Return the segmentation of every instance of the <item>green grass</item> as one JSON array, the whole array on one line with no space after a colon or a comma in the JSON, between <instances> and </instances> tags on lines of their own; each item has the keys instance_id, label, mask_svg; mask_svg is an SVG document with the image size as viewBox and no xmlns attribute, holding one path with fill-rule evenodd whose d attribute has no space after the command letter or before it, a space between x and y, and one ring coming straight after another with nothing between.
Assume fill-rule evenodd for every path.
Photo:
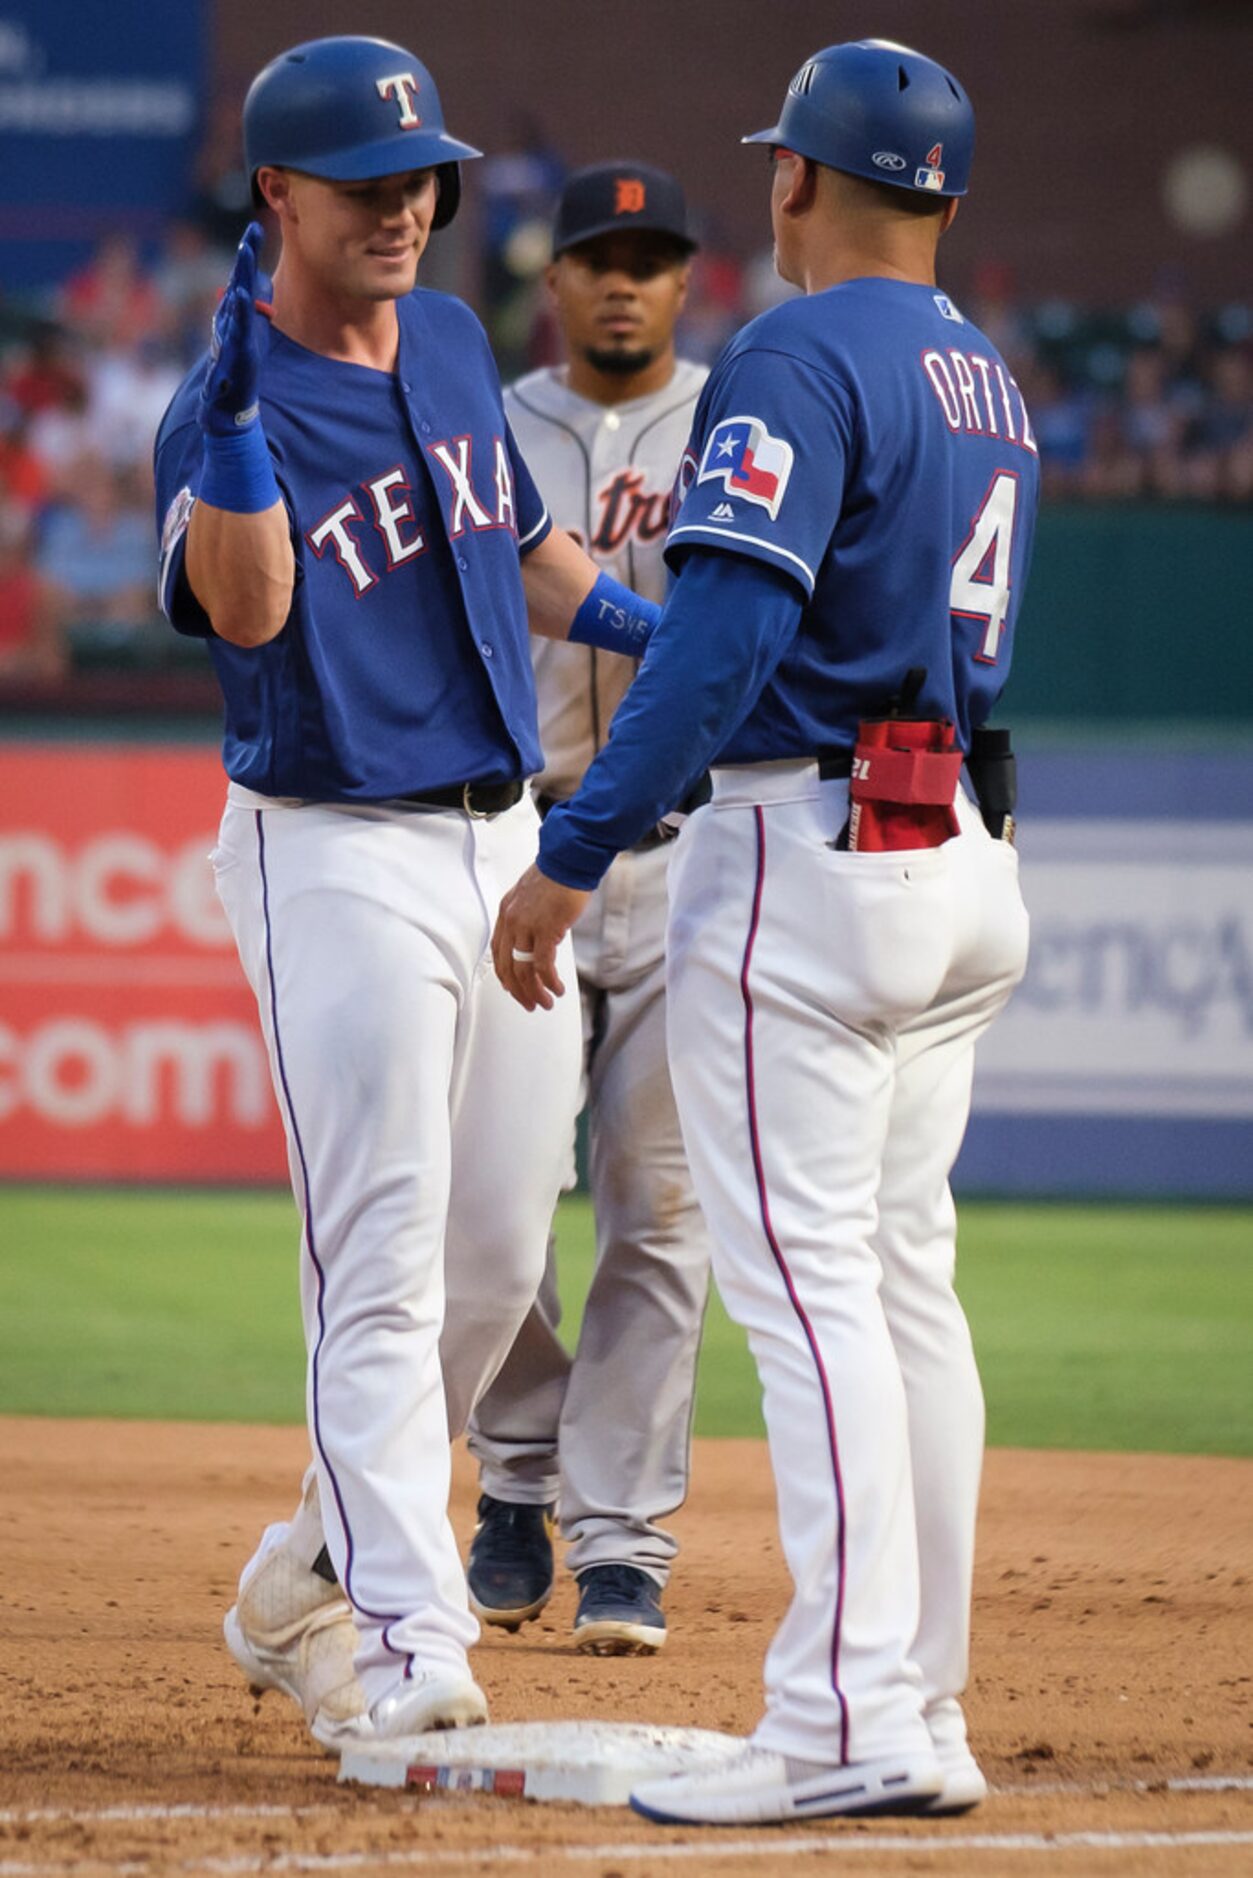
<instances>
[{"instance_id":1,"label":"green grass","mask_svg":"<svg viewBox=\"0 0 1253 1878\"><path fill-rule=\"evenodd\" d=\"M958 1282L972 1322L988 1398L990 1439L994 1444L1253 1455L1253 1210L1235 1209L968 1205L963 1209ZM279 1422L303 1418L303 1352L299 1328L295 1212L286 1195L11 1187L0 1189L0 1412ZM708 1316L698 1392L696 1432L705 1436L760 1433L757 1385L743 1339L714 1298ZM564 1202L558 1228L568 1328L575 1328L591 1272L591 1219L586 1199Z\"/></svg>"}]
</instances>

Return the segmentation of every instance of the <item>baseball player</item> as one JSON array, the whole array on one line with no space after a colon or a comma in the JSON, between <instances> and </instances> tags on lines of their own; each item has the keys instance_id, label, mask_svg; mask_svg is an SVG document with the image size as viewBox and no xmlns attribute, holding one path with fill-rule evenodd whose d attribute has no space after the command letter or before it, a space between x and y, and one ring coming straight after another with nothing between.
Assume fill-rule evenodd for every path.
<instances>
[{"instance_id":1,"label":"baseball player","mask_svg":"<svg viewBox=\"0 0 1253 1878\"><path fill-rule=\"evenodd\" d=\"M766 1655L766 1713L746 1747L723 1766L642 1784L632 1803L656 1820L720 1823L845 1813L965 1810L986 1792L961 1716L983 1410L967 1325L952 1287L956 1224L947 1180L968 1116L973 1046L1024 971L1027 931L1005 811L1008 789L976 808L958 777L1007 676L1038 497L1038 459L1026 408L1003 359L935 282L936 248L968 186L974 117L961 85L932 60L886 41L862 41L821 50L793 77L778 124L750 139L770 147L772 223L779 273L805 291L752 322L726 347L700 398L665 553L678 576L637 681L577 795L546 819L536 867L504 899L493 946L499 974L526 1008L551 1008L564 983L556 948L611 858L712 761L712 801L688 817L671 864L667 1003L671 1070L696 1186L714 1243L714 1275L758 1362L792 1603Z\"/></svg>"},{"instance_id":2,"label":"baseball player","mask_svg":"<svg viewBox=\"0 0 1253 1878\"><path fill-rule=\"evenodd\" d=\"M663 1645L667 1631L660 1598L677 1545L659 1521L686 1497L692 1395L709 1266L708 1244L688 1172L666 1063L663 955L668 845L654 827L611 864L574 936L581 999L597 1262L573 1361L557 1336L556 1289L552 1270L510 1356L470 1422L470 1446L480 1460L482 1497L467 1571L471 1604L484 1621L514 1629L543 1609L554 1583L549 1516L556 1501L580 1593L574 1635L580 1649L603 1654L646 1653ZM557 207L548 282L569 363L529 374L504 396L509 423L555 520L586 546L596 563L655 601L665 593L662 553L673 481L706 369L675 357L674 327L684 301L692 248L682 191L673 177L636 161L599 164L570 177ZM538 780L540 814L574 793L636 671L635 661L584 646L532 639L545 768Z\"/></svg>"},{"instance_id":3,"label":"baseball player","mask_svg":"<svg viewBox=\"0 0 1253 1878\"><path fill-rule=\"evenodd\" d=\"M484 1720L486 1707L465 1655L477 1632L447 1514L449 1439L502 1361L538 1289L577 1100L578 1013L538 1036L492 980L489 942L498 894L534 851L538 820L525 780L541 767L527 628L589 635L616 650L637 647L650 613L552 525L510 432L486 336L464 305L414 286L426 240L457 212L460 162L479 153L448 135L432 76L408 50L372 38L334 37L291 48L260 72L244 104L244 144L255 193L275 214L283 243L268 307L254 297L260 228L249 227L215 323L213 348L174 397L156 441L162 604L176 629L206 636L225 696L228 798L214 860L217 883L261 1014L302 1222L301 1292L308 1351L308 1416L315 1466L295 1521L269 1531L245 1573L227 1637L252 1680L298 1696L319 1738L333 1744L367 1728L384 1737Z\"/></svg>"}]
</instances>

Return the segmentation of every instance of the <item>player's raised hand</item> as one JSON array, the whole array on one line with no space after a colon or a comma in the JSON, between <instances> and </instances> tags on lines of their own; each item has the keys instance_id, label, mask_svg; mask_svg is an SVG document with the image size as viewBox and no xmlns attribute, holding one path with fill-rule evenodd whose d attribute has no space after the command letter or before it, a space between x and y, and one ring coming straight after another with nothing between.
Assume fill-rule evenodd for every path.
<instances>
[{"instance_id":1,"label":"player's raised hand","mask_svg":"<svg viewBox=\"0 0 1253 1878\"><path fill-rule=\"evenodd\" d=\"M506 990L527 1010L552 1008L554 998L564 995L565 987L555 963L558 946L587 905L589 894L557 883L532 866L501 899L492 945L495 972Z\"/></svg>"},{"instance_id":2,"label":"player's raised hand","mask_svg":"<svg viewBox=\"0 0 1253 1878\"><path fill-rule=\"evenodd\" d=\"M258 421L259 352L257 340L255 296L258 259L264 236L261 226L254 222L248 226L239 245L231 274L213 320L211 346L198 406L199 426L209 435L234 436Z\"/></svg>"}]
</instances>

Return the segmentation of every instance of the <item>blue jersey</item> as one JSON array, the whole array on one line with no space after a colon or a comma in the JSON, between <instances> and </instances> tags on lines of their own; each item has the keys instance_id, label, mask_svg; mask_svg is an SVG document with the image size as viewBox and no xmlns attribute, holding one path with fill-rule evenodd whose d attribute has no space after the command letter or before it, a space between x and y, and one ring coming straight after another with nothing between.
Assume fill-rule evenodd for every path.
<instances>
[{"instance_id":1,"label":"blue jersey","mask_svg":"<svg viewBox=\"0 0 1253 1878\"><path fill-rule=\"evenodd\" d=\"M162 532L160 603L177 630L207 636L226 702L224 761L231 778L264 794L334 801L381 800L472 780L501 781L535 773L541 763L520 556L546 537L550 520L504 419L497 371L479 321L459 300L423 290L398 301L399 351L394 373L337 361L309 351L261 320L261 418L289 519L296 566L291 612L281 633L265 646L244 650L215 637L187 582L182 560L186 527L199 485L204 451L195 413L204 362L190 372L163 419L156 445L157 512Z\"/></svg>"},{"instance_id":2,"label":"blue jersey","mask_svg":"<svg viewBox=\"0 0 1253 1878\"><path fill-rule=\"evenodd\" d=\"M990 711L1007 677L1038 502L1038 455L1022 396L995 348L932 286L866 277L784 303L755 320L729 343L702 392L680 474L666 554L679 579L635 685L573 806L549 816L540 842L543 869L570 885L592 885L615 847L638 837L640 822L675 805L696 765L802 759L853 744L860 719L882 715L911 667L926 670L917 713L952 720L963 748Z\"/></svg>"},{"instance_id":3,"label":"blue jersey","mask_svg":"<svg viewBox=\"0 0 1253 1878\"><path fill-rule=\"evenodd\" d=\"M798 637L719 760L731 763L810 755L821 746L852 745L859 719L881 714L911 666L928 671L917 713L953 720L963 748L973 727L985 721L1006 680L1038 503L1038 454L1021 394L1001 356L939 290L923 285L867 277L784 303L750 324L730 343L707 383L680 476L682 502L667 543L671 562L693 544L721 547L767 561L792 575L807 600Z\"/></svg>"}]
</instances>

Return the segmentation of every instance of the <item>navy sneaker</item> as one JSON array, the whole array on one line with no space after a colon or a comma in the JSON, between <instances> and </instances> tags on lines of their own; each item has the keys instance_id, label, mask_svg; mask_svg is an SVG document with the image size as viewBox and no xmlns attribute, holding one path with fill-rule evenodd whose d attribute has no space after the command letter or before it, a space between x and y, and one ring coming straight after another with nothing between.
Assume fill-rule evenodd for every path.
<instances>
[{"instance_id":1,"label":"navy sneaker","mask_svg":"<svg viewBox=\"0 0 1253 1878\"><path fill-rule=\"evenodd\" d=\"M553 1510L552 1506L513 1504L482 1494L477 1505L478 1522L470 1548L467 1578L470 1605L482 1621L516 1633L522 1623L537 1616L549 1601L553 1587Z\"/></svg>"},{"instance_id":2,"label":"navy sneaker","mask_svg":"<svg viewBox=\"0 0 1253 1878\"><path fill-rule=\"evenodd\" d=\"M580 1651L600 1655L649 1654L661 1648L666 1638L666 1620L660 1605L660 1588L649 1574L627 1564L610 1564L586 1568L577 1577L580 1594L574 1629L576 1646Z\"/></svg>"}]
</instances>

